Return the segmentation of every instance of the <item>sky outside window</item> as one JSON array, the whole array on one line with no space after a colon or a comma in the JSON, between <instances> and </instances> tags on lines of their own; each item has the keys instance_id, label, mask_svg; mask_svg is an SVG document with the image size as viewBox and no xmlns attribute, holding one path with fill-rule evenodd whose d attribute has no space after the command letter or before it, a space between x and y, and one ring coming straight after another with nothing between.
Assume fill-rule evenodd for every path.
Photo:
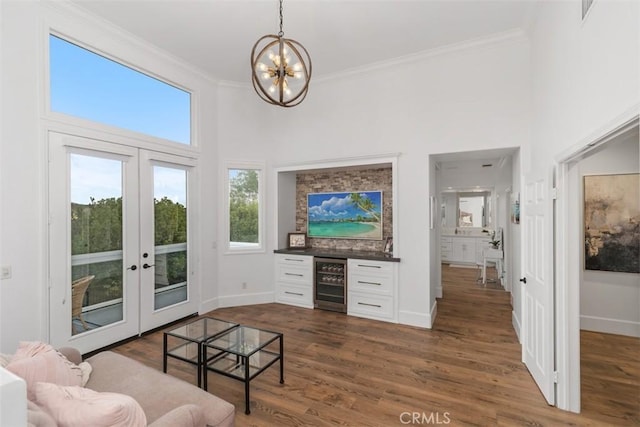
<instances>
[{"instance_id":1,"label":"sky outside window","mask_svg":"<svg viewBox=\"0 0 640 427\"><path fill-rule=\"evenodd\" d=\"M189 93L73 44L50 34L50 78L51 110L118 127L185 144L191 144L191 99Z\"/></svg>"}]
</instances>

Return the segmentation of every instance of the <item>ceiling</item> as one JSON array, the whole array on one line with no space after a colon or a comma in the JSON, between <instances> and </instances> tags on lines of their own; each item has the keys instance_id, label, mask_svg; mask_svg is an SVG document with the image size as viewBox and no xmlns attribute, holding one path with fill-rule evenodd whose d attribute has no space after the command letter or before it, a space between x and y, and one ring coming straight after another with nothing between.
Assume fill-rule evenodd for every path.
<instances>
[{"instance_id":1,"label":"ceiling","mask_svg":"<svg viewBox=\"0 0 640 427\"><path fill-rule=\"evenodd\" d=\"M303 44L309 52L312 60L314 78L326 77L348 70L357 69L459 43L526 27L534 0L285 0L284 5L284 35ZM266 34L276 34L279 30L279 5L277 0L72 0L73 3L191 64L214 79L248 84L250 80L250 51L257 39Z\"/></svg>"}]
</instances>

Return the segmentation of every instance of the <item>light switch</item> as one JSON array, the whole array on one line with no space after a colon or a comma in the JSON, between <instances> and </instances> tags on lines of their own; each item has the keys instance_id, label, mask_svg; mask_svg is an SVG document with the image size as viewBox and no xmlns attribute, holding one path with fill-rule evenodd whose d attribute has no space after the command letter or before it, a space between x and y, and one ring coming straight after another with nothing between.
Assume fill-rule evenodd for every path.
<instances>
[{"instance_id":1,"label":"light switch","mask_svg":"<svg viewBox=\"0 0 640 427\"><path fill-rule=\"evenodd\" d=\"M0 280L6 279L10 279L12 275L11 268L11 266L9 265L2 265L0 269Z\"/></svg>"}]
</instances>

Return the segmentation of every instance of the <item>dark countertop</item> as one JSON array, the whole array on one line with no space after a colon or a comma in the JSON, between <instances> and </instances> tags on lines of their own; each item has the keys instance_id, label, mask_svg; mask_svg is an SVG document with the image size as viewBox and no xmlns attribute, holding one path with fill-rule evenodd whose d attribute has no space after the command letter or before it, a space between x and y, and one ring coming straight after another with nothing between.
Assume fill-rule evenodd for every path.
<instances>
[{"instance_id":1,"label":"dark countertop","mask_svg":"<svg viewBox=\"0 0 640 427\"><path fill-rule=\"evenodd\" d=\"M278 249L274 250L274 253L297 255L304 255L320 257L335 258L340 258L363 259L379 261L396 262L400 262L400 258L396 258L389 254L385 254L384 252L370 251L345 250L322 248L290 249Z\"/></svg>"}]
</instances>

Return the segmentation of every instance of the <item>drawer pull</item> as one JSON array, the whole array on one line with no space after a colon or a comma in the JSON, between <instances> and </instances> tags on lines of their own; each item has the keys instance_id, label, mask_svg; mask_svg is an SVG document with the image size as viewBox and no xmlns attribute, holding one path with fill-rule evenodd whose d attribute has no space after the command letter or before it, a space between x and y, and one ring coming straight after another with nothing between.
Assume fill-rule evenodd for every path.
<instances>
[{"instance_id":1,"label":"drawer pull","mask_svg":"<svg viewBox=\"0 0 640 427\"><path fill-rule=\"evenodd\" d=\"M300 259L295 259L285 258L286 261L304 262L304 260Z\"/></svg>"},{"instance_id":2,"label":"drawer pull","mask_svg":"<svg viewBox=\"0 0 640 427\"><path fill-rule=\"evenodd\" d=\"M373 285L380 286L383 284L374 282L362 281L358 280L358 283L362 284Z\"/></svg>"},{"instance_id":3,"label":"drawer pull","mask_svg":"<svg viewBox=\"0 0 640 427\"><path fill-rule=\"evenodd\" d=\"M358 305L368 306L372 307L381 308L383 307L381 305L365 303L361 302L358 302Z\"/></svg>"},{"instance_id":4,"label":"drawer pull","mask_svg":"<svg viewBox=\"0 0 640 427\"><path fill-rule=\"evenodd\" d=\"M302 296L305 294L301 293L291 292L289 291L285 291L285 294L300 296Z\"/></svg>"},{"instance_id":5,"label":"drawer pull","mask_svg":"<svg viewBox=\"0 0 640 427\"><path fill-rule=\"evenodd\" d=\"M304 277L304 275L302 274L291 273L285 272L285 275L291 276Z\"/></svg>"},{"instance_id":6,"label":"drawer pull","mask_svg":"<svg viewBox=\"0 0 640 427\"><path fill-rule=\"evenodd\" d=\"M358 267L376 268L381 268L381 266L375 265L358 264Z\"/></svg>"}]
</instances>

